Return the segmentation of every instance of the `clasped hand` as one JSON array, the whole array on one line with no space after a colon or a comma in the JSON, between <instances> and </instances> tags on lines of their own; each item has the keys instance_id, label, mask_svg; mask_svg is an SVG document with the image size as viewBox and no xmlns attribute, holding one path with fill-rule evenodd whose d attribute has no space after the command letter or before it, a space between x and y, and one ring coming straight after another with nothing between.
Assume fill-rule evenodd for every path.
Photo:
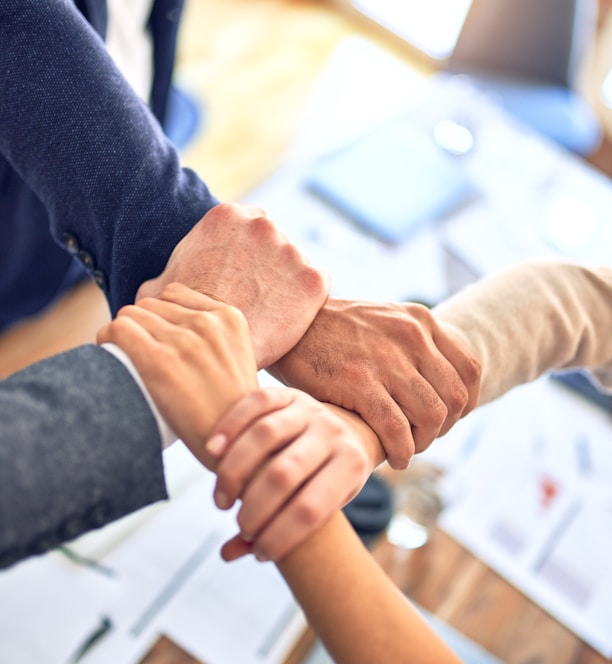
<instances>
[{"instance_id":1,"label":"clasped hand","mask_svg":"<svg viewBox=\"0 0 612 664\"><path fill-rule=\"evenodd\" d=\"M137 304L122 308L115 319L98 333L98 343L114 342L131 358L161 414L198 460L218 475L215 498L219 506L227 509L238 497L243 501L237 516L241 533L224 547L223 554L227 561L253 551L260 560L278 560L309 536L328 518L359 491L371 470L371 464L361 441L348 424L311 397L293 389L258 389L255 358L246 321L239 310L178 284L171 284L164 289L158 298L142 298Z\"/></svg>"},{"instance_id":2,"label":"clasped hand","mask_svg":"<svg viewBox=\"0 0 612 664\"><path fill-rule=\"evenodd\" d=\"M134 361L162 414L199 460L219 475L215 499L224 508L242 499L238 517L242 538L228 543L223 552L228 560L251 550L259 557L278 560L359 492L370 472L385 459L395 468L405 468L415 452L422 451L476 405L480 381L479 365L471 354L437 324L431 312L421 305L362 302L328 299L329 277L313 268L259 208L224 203L210 210L175 248L163 273L140 286L136 306L125 307L99 338L116 342ZM256 371L262 367L294 390L258 390ZM206 442L211 433L215 433L207 449Z\"/></svg>"}]
</instances>

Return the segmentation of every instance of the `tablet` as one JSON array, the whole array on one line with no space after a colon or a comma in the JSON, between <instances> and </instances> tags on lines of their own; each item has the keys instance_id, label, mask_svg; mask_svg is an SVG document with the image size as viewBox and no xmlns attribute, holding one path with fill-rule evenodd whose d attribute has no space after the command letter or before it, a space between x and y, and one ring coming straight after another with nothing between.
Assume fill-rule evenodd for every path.
<instances>
[{"instance_id":1,"label":"tablet","mask_svg":"<svg viewBox=\"0 0 612 664\"><path fill-rule=\"evenodd\" d=\"M409 118L399 118L389 122L315 162L307 174L305 182L306 187L371 234L388 243L401 243L423 225L442 219L477 197L477 191L466 171L460 157L454 157L441 149L427 133L415 126Z\"/></svg>"}]
</instances>

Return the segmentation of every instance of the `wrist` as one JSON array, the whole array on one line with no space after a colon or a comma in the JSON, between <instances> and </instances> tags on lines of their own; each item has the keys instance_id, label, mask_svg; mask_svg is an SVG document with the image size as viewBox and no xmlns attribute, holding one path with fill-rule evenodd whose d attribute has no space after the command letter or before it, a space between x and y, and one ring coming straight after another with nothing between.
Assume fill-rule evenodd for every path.
<instances>
[{"instance_id":1,"label":"wrist","mask_svg":"<svg viewBox=\"0 0 612 664\"><path fill-rule=\"evenodd\" d=\"M112 355L125 366L140 389L157 423L162 445L162 449L166 449L178 438L159 411L138 371L127 354L117 345L110 343L104 343L100 346Z\"/></svg>"}]
</instances>

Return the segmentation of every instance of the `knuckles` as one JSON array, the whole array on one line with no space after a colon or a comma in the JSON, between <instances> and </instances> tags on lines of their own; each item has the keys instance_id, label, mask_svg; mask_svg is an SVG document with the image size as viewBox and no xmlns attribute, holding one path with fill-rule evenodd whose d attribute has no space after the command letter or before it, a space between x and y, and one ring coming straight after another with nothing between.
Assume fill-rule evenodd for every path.
<instances>
[{"instance_id":1,"label":"knuckles","mask_svg":"<svg viewBox=\"0 0 612 664\"><path fill-rule=\"evenodd\" d=\"M449 414L449 409L445 403L436 395L435 399L429 406L427 410L428 420L428 424L427 428L431 430L434 434L432 440L435 438L438 432L446 420Z\"/></svg>"},{"instance_id":2,"label":"knuckles","mask_svg":"<svg viewBox=\"0 0 612 664\"><path fill-rule=\"evenodd\" d=\"M310 527L315 526L321 519L323 517L324 511L319 502L311 498L304 497L303 497L295 503L294 510L295 517L303 526Z\"/></svg>"},{"instance_id":3,"label":"knuckles","mask_svg":"<svg viewBox=\"0 0 612 664\"><path fill-rule=\"evenodd\" d=\"M448 410L447 411L447 416L450 415L454 421L460 417L467 405L469 400L469 391L465 384L459 383L456 388L449 397L449 403L447 403Z\"/></svg>"},{"instance_id":4,"label":"knuckles","mask_svg":"<svg viewBox=\"0 0 612 664\"><path fill-rule=\"evenodd\" d=\"M255 440L259 441L262 445L266 443L266 441L275 440L277 429L276 425L267 418L263 418L256 422L252 427L252 432Z\"/></svg>"},{"instance_id":5,"label":"knuckles","mask_svg":"<svg viewBox=\"0 0 612 664\"><path fill-rule=\"evenodd\" d=\"M413 434L410 423L404 415L393 413L384 419L384 431L378 430L371 424L370 425L377 433L385 450L387 457L387 461L392 468L398 470L403 470L407 468L416 450Z\"/></svg>"},{"instance_id":6,"label":"knuckles","mask_svg":"<svg viewBox=\"0 0 612 664\"><path fill-rule=\"evenodd\" d=\"M370 472L368 457L363 447L359 446L352 446L347 464L350 468L352 475L360 478L364 478Z\"/></svg>"},{"instance_id":7,"label":"knuckles","mask_svg":"<svg viewBox=\"0 0 612 664\"><path fill-rule=\"evenodd\" d=\"M273 490L285 492L292 489L295 485L295 480L299 473L301 468L302 462L296 455L290 454L281 454L269 467L266 471L266 480Z\"/></svg>"},{"instance_id":8,"label":"knuckles","mask_svg":"<svg viewBox=\"0 0 612 664\"><path fill-rule=\"evenodd\" d=\"M475 356L471 355L467 358L465 370L466 376L466 381L470 384L479 387L481 382L482 374L482 366L480 361Z\"/></svg>"},{"instance_id":9,"label":"knuckles","mask_svg":"<svg viewBox=\"0 0 612 664\"><path fill-rule=\"evenodd\" d=\"M328 281L321 271L307 263L304 257L296 246L286 240L281 250L283 262L291 265L296 273L295 278L297 279L300 290L309 297L323 299L328 295Z\"/></svg>"},{"instance_id":10,"label":"knuckles","mask_svg":"<svg viewBox=\"0 0 612 664\"><path fill-rule=\"evenodd\" d=\"M312 296L323 299L328 295L329 289L328 281L320 271L311 266L306 265L304 268L302 278L302 284L305 291Z\"/></svg>"},{"instance_id":11,"label":"knuckles","mask_svg":"<svg viewBox=\"0 0 612 664\"><path fill-rule=\"evenodd\" d=\"M417 303L406 303L401 305L401 308L404 313L408 317L407 320L413 319L420 326L424 326L431 330L437 326L433 313L427 306Z\"/></svg>"},{"instance_id":12,"label":"knuckles","mask_svg":"<svg viewBox=\"0 0 612 664\"><path fill-rule=\"evenodd\" d=\"M289 391L284 388L261 388L250 395L259 409L267 411L279 405L285 405L287 402L286 395Z\"/></svg>"}]
</instances>

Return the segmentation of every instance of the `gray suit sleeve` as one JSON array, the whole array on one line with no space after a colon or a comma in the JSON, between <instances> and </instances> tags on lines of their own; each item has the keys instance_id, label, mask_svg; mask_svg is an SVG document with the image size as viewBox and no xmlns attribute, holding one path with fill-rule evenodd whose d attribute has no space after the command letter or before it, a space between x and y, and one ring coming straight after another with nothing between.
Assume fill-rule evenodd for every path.
<instances>
[{"instance_id":1,"label":"gray suit sleeve","mask_svg":"<svg viewBox=\"0 0 612 664\"><path fill-rule=\"evenodd\" d=\"M29 556L36 555L158 500L167 498L164 476L160 437L156 422L139 388L123 365L109 353L97 346L84 346L38 363L0 382L0 567L6 567Z\"/></svg>"}]
</instances>

